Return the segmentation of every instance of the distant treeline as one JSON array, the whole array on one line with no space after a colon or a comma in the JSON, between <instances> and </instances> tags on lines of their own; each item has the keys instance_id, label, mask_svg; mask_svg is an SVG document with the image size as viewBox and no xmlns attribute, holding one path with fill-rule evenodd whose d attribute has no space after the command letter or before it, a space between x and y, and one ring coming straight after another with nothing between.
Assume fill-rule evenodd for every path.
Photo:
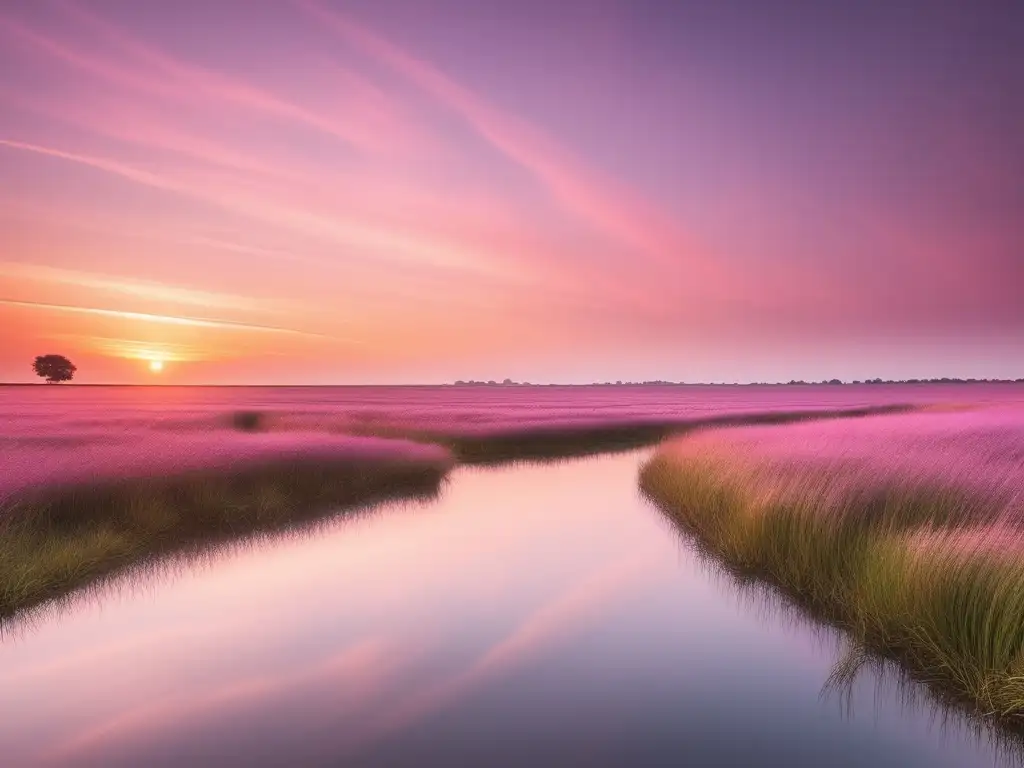
<instances>
[{"instance_id":1,"label":"distant treeline","mask_svg":"<svg viewBox=\"0 0 1024 768\"><path fill-rule=\"evenodd\" d=\"M773 382L755 382L743 384L709 383L656 380L638 381L596 382L589 384L576 386L806 386L869 385L960 384L1024 384L1024 378L1012 379L937 378L925 379L885 380L877 378L866 380L856 380L848 382L838 379L815 381L793 380L785 383ZM500 382L494 380L482 381L472 380L466 381L460 380L454 381L454 386L574 386L563 384L532 384L528 382L517 382L510 379L506 379Z\"/></svg>"},{"instance_id":2,"label":"distant treeline","mask_svg":"<svg viewBox=\"0 0 1024 768\"><path fill-rule=\"evenodd\" d=\"M855 380L847 383L838 379L816 382L811 382L792 380L786 385L842 385L848 383L854 385L887 385L910 384L997 384L1024 383L1024 378L1015 379L980 379L970 378L966 379L946 377L942 378L894 380L884 380L879 378L866 380Z\"/></svg>"},{"instance_id":3,"label":"distant treeline","mask_svg":"<svg viewBox=\"0 0 1024 768\"><path fill-rule=\"evenodd\" d=\"M529 382L518 382L510 379L506 379L500 382L494 380L482 381L472 380L466 381L460 380L454 381L454 386L577 386L624 386L685 385L685 382L657 381L631 382L618 381L614 382L597 382L579 385L550 383L542 384L533 384Z\"/></svg>"}]
</instances>

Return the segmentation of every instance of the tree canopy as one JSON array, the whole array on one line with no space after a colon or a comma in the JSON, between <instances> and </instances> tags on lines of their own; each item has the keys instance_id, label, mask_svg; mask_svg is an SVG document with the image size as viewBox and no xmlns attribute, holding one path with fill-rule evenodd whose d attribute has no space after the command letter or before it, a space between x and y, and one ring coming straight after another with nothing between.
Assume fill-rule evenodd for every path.
<instances>
[{"instance_id":1,"label":"tree canopy","mask_svg":"<svg viewBox=\"0 0 1024 768\"><path fill-rule=\"evenodd\" d=\"M61 355L49 354L36 357L32 368L38 376L46 379L47 383L59 383L72 380L77 368L69 359Z\"/></svg>"}]
</instances>

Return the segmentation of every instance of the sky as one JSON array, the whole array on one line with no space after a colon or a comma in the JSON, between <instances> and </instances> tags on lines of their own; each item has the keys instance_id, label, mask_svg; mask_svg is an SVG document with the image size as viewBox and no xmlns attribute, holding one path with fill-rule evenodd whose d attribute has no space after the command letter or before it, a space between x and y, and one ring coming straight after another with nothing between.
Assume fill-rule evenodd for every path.
<instances>
[{"instance_id":1,"label":"sky","mask_svg":"<svg viewBox=\"0 0 1024 768\"><path fill-rule=\"evenodd\" d=\"M0 381L31 381L35 355L61 353L76 362L78 382L284 384L436 383L467 379L579 382L612 380L781 381L797 378L1024 377L1024 5L1008 2L843 3L632 0L272 0L230 1L39 0L0 5Z\"/></svg>"}]
</instances>

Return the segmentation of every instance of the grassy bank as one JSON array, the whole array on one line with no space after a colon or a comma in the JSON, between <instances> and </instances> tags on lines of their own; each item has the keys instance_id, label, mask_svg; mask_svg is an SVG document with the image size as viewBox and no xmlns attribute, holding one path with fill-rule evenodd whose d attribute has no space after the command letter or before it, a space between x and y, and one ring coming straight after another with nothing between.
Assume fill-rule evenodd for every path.
<instances>
[{"instance_id":1,"label":"grassy bank","mask_svg":"<svg viewBox=\"0 0 1024 768\"><path fill-rule=\"evenodd\" d=\"M60 596L143 559L181 549L310 520L330 509L435 491L453 459L470 465L554 459L636 448L700 426L745 423L783 423L835 415L858 416L903 408L891 406L828 411L741 413L680 421L597 421L530 425L471 432L443 429L369 428L362 437L315 431L278 430L260 412L239 412L231 420L232 430L101 434L73 447L62 438L50 443L33 439L15 447L6 458L0 489L0 618Z\"/></svg>"},{"instance_id":2,"label":"grassy bank","mask_svg":"<svg viewBox=\"0 0 1024 768\"><path fill-rule=\"evenodd\" d=\"M466 431L457 424L435 427L406 427L399 425L366 425L349 429L355 434L406 439L443 446L461 463L479 465L499 464L520 461L541 461L617 452L655 445L669 437L708 427L761 424L784 424L828 418L850 418L910 411L911 405L887 405L837 409L814 409L732 413L692 418L617 420L608 419L582 420L562 423L498 426Z\"/></svg>"},{"instance_id":3,"label":"grassy bank","mask_svg":"<svg viewBox=\"0 0 1024 768\"><path fill-rule=\"evenodd\" d=\"M1024 503L1024 423L1000 418L988 421L973 414L923 414L869 419L859 424L828 422L777 429L737 429L667 443L641 471L641 488L709 553L722 559L735 572L768 580L817 615L841 627L866 648L898 660L915 677L932 685L934 691L972 706L980 714L1017 722L1024 716Z\"/></svg>"},{"instance_id":4,"label":"grassy bank","mask_svg":"<svg viewBox=\"0 0 1024 768\"><path fill-rule=\"evenodd\" d=\"M280 450L243 453L233 457L220 453L222 462L195 462L186 469L169 465L163 474L154 474L154 466L136 474L97 473L88 483L57 484L26 490L8 499L0 513L0 619L86 585L113 572L153 557L261 531L279 530L334 512L392 498L421 497L436 493L451 463L442 451L426 451L420 448L364 451L350 442L337 451L322 443L316 451L289 452Z\"/></svg>"}]
</instances>

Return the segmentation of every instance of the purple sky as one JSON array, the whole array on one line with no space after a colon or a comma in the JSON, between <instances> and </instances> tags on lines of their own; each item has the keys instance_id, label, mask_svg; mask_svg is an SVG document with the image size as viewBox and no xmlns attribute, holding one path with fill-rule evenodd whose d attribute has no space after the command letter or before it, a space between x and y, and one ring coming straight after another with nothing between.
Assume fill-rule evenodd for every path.
<instances>
[{"instance_id":1,"label":"purple sky","mask_svg":"<svg viewBox=\"0 0 1024 768\"><path fill-rule=\"evenodd\" d=\"M873 3L407 0L200 1L42 0L0 7L0 381L29 380L34 355L61 351L79 363L81 381L155 381L148 362L162 360L161 382L287 383L433 382L466 378L576 381L655 378L710 381L939 376L1024 377L1024 6L1018 3Z\"/></svg>"}]
</instances>

